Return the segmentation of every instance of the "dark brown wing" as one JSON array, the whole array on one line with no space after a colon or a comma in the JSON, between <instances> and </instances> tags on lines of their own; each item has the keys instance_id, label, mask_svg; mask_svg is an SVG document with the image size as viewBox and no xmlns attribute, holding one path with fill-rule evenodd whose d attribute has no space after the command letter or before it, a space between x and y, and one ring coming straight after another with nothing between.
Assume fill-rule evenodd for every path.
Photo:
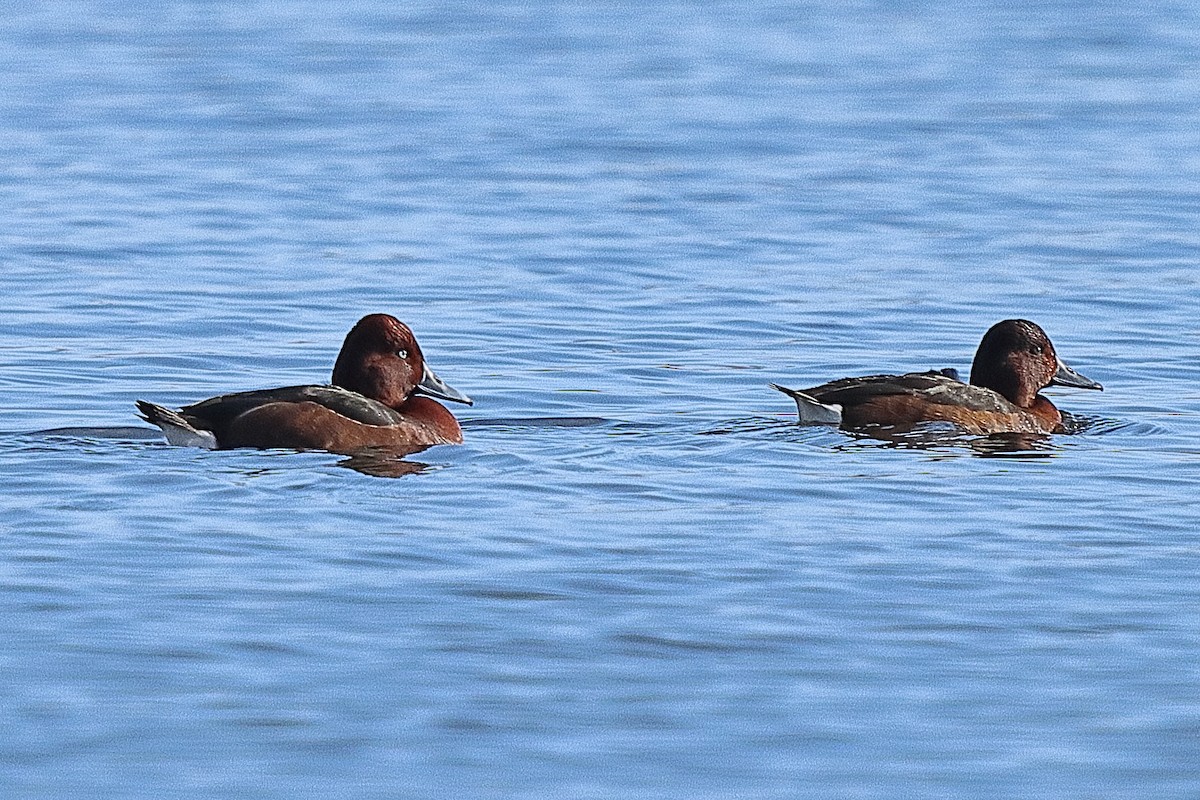
<instances>
[{"instance_id":1,"label":"dark brown wing","mask_svg":"<svg viewBox=\"0 0 1200 800\"><path fill-rule=\"evenodd\" d=\"M219 432L224 430L233 419L254 408L272 403L290 403L311 402L316 403L351 419L368 425L391 425L399 423L403 419L402 415L384 404L353 391L330 385L304 385L235 393L214 397L180 409L182 415L199 427Z\"/></svg>"},{"instance_id":2,"label":"dark brown wing","mask_svg":"<svg viewBox=\"0 0 1200 800\"><path fill-rule=\"evenodd\" d=\"M945 370L897 375L876 375L841 379L801 391L824 404L835 404L847 407L864 404L875 398L893 395L906 395L918 397L927 402L954 406L970 410L998 413L1019 413L1019 409L995 391L967 384L947 375Z\"/></svg>"}]
</instances>

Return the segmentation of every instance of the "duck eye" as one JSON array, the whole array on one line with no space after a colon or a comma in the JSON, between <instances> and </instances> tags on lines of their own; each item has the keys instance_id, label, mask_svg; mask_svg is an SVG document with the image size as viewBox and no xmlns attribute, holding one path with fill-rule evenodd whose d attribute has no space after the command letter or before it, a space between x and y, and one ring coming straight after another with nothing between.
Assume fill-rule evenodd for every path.
<instances>
[{"instance_id":1,"label":"duck eye","mask_svg":"<svg viewBox=\"0 0 1200 800\"><path fill-rule=\"evenodd\" d=\"M1043 346L1039 344L1035 344L1031 346L1030 352L1035 355L1042 355L1044 351Z\"/></svg>"},{"instance_id":2,"label":"duck eye","mask_svg":"<svg viewBox=\"0 0 1200 800\"><path fill-rule=\"evenodd\" d=\"M406 359L408 356L408 350L401 348L396 351L396 355L401 359Z\"/></svg>"}]
</instances>

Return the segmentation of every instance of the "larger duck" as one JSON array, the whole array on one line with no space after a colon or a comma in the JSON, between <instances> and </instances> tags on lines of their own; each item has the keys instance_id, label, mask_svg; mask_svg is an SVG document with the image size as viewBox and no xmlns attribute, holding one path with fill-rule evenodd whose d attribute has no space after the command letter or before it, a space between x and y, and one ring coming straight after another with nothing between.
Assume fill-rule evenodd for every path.
<instances>
[{"instance_id":1,"label":"larger duck","mask_svg":"<svg viewBox=\"0 0 1200 800\"><path fill-rule=\"evenodd\" d=\"M1000 321L985 333L974 358L969 383L960 382L952 370L845 378L800 391L770 384L796 401L801 423L835 424L850 430L874 425L907 428L926 422L948 422L971 434L1020 433L1060 433L1064 431L1062 413L1039 391L1049 385L1101 390L1103 386L1068 367L1058 356L1046 333L1037 324L1021 318Z\"/></svg>"},{"instance_id":2,"label":"larger duck","mask_svg":"<svg viewBox=\"0 0 1200 800\"><path fill-rule=\"evenodd\" d=\"M462 431L456 418L434 398L472 405L471 399L443 382L427 365L410 327L388 314L371 314L360 319L347 335L333 369L331 384L294 386L221 395L175 410L141 400L136 405L146 420L162 428L170 443L220 449L247 447L319 450L348 455L375 448L411 454L435 444L462 443Z\"/></svg>"}]
</instances>

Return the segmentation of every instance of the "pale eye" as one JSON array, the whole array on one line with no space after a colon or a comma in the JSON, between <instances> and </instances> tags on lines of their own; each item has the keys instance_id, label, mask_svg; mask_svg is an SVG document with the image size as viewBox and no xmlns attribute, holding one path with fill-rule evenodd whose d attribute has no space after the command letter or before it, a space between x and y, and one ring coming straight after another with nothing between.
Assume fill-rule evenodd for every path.
<instances>
[{"instance_id":1,"label":"pale eye","mask_svg":"<svg viewBox=\"0 0 1200 800\"><path fill-rule=\"evenodd\" d=\"M396 355L401 359L406 359L408 356L408 351L405 349L400 349L396 351Z\"/></svg>"}]
</instances>

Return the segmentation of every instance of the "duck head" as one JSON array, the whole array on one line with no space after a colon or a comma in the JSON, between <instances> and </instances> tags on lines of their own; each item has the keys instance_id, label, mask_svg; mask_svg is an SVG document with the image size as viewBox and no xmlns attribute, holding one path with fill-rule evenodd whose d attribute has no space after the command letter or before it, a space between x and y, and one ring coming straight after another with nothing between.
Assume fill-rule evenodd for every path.
<instances>
[{"instance_id":1,"label":"duck head","mask_svg":"<svg viewBox=\"0 0 1200 800\"><path fill-rule=\"evenodd\" d=\"M1010 319L998 323L986 332L975 354L969 383L994 390L1019 407L1028 408L1033 405L1041 388L1052 385L1101 390L1102 386L1066 365L1059 357L1045 332L1036 323L1020 319Z\"/></svg>"},{"instance_id":2,"label":"duck head","mask_svg":"<svg viewBox=\"0 0 1200 800\"><path fill-rule=\"evenodd\" d=\"M415 394L471 405L473 401L441 380L425 363L422 352L410 328L394 317L386 314L371 314L360 319L347 335L334 366L332 383L376 400L394 409L399 409Z\"/></svg>"}]
</instances>

